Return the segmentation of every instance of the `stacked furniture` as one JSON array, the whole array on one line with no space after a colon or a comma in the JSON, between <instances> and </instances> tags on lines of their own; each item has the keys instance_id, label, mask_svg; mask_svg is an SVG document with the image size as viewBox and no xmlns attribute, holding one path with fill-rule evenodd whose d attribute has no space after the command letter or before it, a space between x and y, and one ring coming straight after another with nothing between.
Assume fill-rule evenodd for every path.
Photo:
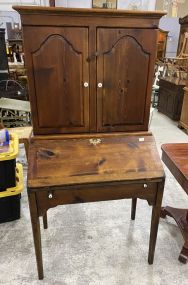
<instances>
[{"instance_id":1,"label":"stacked furniture","mask_svg":"<svg viewBox=\"0 0 188 285\"><path fill-rule=\"evenodd\" d=\"M186 85L183 90L184 90L184 94L183 103L182 107L180 120L178 124L178 127L184 129L188 134L188 78L186 84Z\"/></svg>"},{"instance_id":2,"label":"stacked furniture","mask_svg":"<svg viewBox=\"0 0 188 285\"><path fill-rule=\"evenodd\" d=\"M0 145L0 223L11 221L15 220L20 218L20 194L23 189L23 172L22 165L16 162L16 158L18 154L18 138L16 134L11 134L11 139L7 145Z\"/></svg>"},{"instance_id":3,"label":"stacked furniture","mask_svg":"<svg viewBox=\"0 0 188 285\"><path fill-rule=\"evenodd\" d=\"M5 35L5 29L0 28L0 81L3 80L9 79L8 78L8 61L6 53Z\"/></svg>"},{"instance_id":4,"label":"stacked furniture","mask_svg":"<svg viewBox=\"0 0 188 285\"><path fill-rule=\"evenodd\" d=\"M185 86L185 81L178 78L171 77L164 77L159 80L159 90L158 107L158 111L161 112L166 115L170 118L176 121L180 119L181 112L182 108L184 93L183 89Z\"/></svg>"},{"instance_id":5,"label":"stacked furniture","mask_svg":"<svg viewBox=\"0 0 188 285\"><path fill-rule=\"evenodd\" d=\"M182 108L184 91L183 88L185 87L188 64L188 16L180 19L179 22L181 26L180 31L179 42L177 52L177 58L172 58L166 59L166 65L168 70L167 73L169 73L165 77L160 79L159 84L160 88L159 89L159 97L158 110L174 120L179 120L180 118Z\"/></svg>"},{"instance_id":6,"label":"stacked furniture","mask_svg":"<svg viewBox=\"0 0 188 285\"><path fill-rule=\"evenodd\" d=\"M43 268L39 216L43 216L44 228L47 228L47 210L58 205L119 199L132 198L131 218L135 219L137 198L145 199L153 208L148 259L149 265L153 262L164 184L164 173L152 135L148 131L153 76L159 20L163 13L97 9L68 9L64 8L18 7L14 8L21 14L26 62L27 66L34 136L31 140L29 151L28 186L28 193L39 280L43 278Z\"/></svg>"},{"instance_id":7,"label":"stacked furniture","mask_svg":"<svg viewBox=\"0 0 188 285\"><path fill-rule=\"evenodd\" d=\"M179 19L180 27L180 33L178 47L177 53L178 55L181 51L184 43L185 34L188 33L188 15L184 17ZM187 42L185 47L184 50L184 54L188 54L188 42Z\"/></svg>"},{"instance_id":8,"label":"stacked furniture","mask_svg":"<svg viewBox=\"0 0 188 285\"><path fill-rule=\"evenodd\" d=\"M167 44L168 34L170 32L166 31L165 31L161 29L160 28L158 32L157 47L157 59L163 59L165 56L166 52L166 48Z\"/></svg>"}]
</instances>

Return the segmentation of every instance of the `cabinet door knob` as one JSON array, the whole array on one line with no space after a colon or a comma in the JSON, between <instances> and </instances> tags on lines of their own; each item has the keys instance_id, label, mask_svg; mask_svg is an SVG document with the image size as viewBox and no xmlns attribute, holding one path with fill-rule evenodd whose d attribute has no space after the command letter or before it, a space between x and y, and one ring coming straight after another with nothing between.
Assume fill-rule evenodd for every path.
<instances>
[{"instance_id":1,"label":"cabinet door knob","mask_svg":"<svg viewBox=\"0 0 188 285\"><path fill-rule=\"evenodd\" d=\"M50 199L54 198L53 197L52 193L49 193L48 198Z\"/></svg>"},{"instance_id":2,"label":"cabinet door knob","mask_svg":"<svg viewBox=\"0 0 188 285\"><path fill-rule=\"evenodd\" d=\"M84 87L87 88L89 86L88 82L84 82Z\"/></svg>"},{"instance_id":3,"label":"cabinet door knob","mask_svg":"<svg viewBox=\"0 0 188 285\"><path fill-rule=\"evenodd\" d=\"M102 83L98 83L98 87L101 88L102 88L103 84Z\"/></svg>"}]
</instances>

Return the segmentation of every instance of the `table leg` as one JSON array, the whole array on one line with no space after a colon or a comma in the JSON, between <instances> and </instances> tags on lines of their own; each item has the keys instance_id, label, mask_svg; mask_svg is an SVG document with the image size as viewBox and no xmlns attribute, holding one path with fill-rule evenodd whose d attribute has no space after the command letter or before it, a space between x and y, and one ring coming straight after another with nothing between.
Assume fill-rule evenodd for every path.
<instances>
[{"instance_id":1,"label":"table leg","mask_svg":"<svg viewBox=\"0 0 188 285\"><path fill-rule=\"evenodd\" d=\"M158 230L159 221L161 208L162 199L163 195L164 187L164 181L158 183L158 187L157 192L155 204L153 206L151 222L150 237L149 245L148 262L149 264L153 264L155 249L157 236Z\"/></svg>"},{"instance_id":2,"label":"table leg","mask_svg":"<svg viewBox=\"0 0 188 285\"><path fill-rule=\"evenodd\" d=\"M132 200L131 213L131 219L134 220L135 220L136 208L137 202L137 198L133 198Z\"/></svg>"},{"instance_id":3,"label":"table leg","mask_svg":"<svg viewBox=\"0 0 188 285\"><path fill-rule=\"evenodd\" d=\"M34 191L32 194L32 192L30 193L28 192L29 205L30 209L31 222L32 226L33 235L35 250L37 264L38 274L39 279L43 279L44 275L43 274L43 270L42 253L41 242L40 223L39 218L36 201L36 197Z\"/></svg>"},{"instance_id":4,"label":"table leg","mask_svg":"<svg viewBox=\"0 0 188 285\"><path fill-rule=\"evenodd\" d=\"M185 264L188 260L188 211L187 209L183 209L175 208L167 206L167 207L162 208L161 213L161 217L164 218L167 216L169 216L173 218L176 222L183 236L185 242L182 248L178 260L179 258L179 261Z\"/></svg>"},{"instance_id":5,"label":"table leg","mask_svg":"<svg viewBox=\"0 0 188 285\"><path fill-rule=\"evenodd\" d=\"M44 229L47 229L48 227L47 214L47 212L45 212L45 214L43 216L43 223Z\"/></svg>"}]
</instances>

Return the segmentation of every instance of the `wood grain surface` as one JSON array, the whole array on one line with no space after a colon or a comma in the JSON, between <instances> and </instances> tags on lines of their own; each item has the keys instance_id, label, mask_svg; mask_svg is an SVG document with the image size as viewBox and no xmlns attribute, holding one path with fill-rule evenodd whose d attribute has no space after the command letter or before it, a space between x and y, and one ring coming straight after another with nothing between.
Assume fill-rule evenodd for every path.
<instances>
[{"instance_id":1,"label":"wood grain surface","mask_svg":"<svg viewBox=\"0 0 188 285\"><path fill-rule=\"evenodd\" d=\"M90 183L124 181L128 182L138 180L161 180L164 176L162 165L157 151L154 139L152 136L131 136L121 135L123 136L111 137L100 136L101 142L96 145L91 143L92 136L89 138L85 138L61 140L34 140L31 142L29 154L29 165L28 184L29 188L35 188L55 186L86 184Z\"/></svg>"},{"instance_id":2,"label":"wood grain surface","mask_svg":"<svg viewBox=\"0 0 188 285\"><path fill-rule=\"evenodd\" d=\"M162 159L169 169L174 176L185 191L188 195L188 143L176 143L174 144L166 144L162 145Z\"/></svg>"}]
</instances>

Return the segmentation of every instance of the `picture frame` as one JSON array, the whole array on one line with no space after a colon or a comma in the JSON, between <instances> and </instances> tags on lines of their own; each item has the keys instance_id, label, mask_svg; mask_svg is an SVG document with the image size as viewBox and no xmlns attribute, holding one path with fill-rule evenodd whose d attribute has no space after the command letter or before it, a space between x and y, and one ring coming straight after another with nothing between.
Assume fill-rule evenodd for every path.
<instances>
[{"instance_id":1,"label":"picture frame","mask_svg":"<svg viewBox=\"0 0 188 285\"><path fill-rule=\"evenodd\" d=\"M117 0L92 0L92 8L97 8L112 9L117 9Z\"/></svg>"}]
</instances>

